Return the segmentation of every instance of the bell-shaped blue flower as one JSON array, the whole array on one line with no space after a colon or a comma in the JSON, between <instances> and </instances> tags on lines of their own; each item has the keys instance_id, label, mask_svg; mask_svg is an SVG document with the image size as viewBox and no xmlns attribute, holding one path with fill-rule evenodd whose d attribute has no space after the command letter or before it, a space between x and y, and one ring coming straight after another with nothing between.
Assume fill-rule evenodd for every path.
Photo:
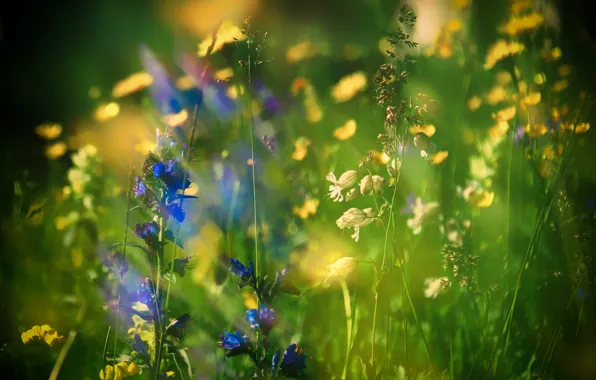
<instances>
[{"instance_id":1,"label":"bell-shaped blue flower","mask_svg":"<svg viewBox=\"0 0 596 380\"><path fill-rule=\"evenodd\" d=\"M220 341L218 344L218 346L226 350L226 357L230 357L240 355L248 352L249 347L249 343L248 338L244 335L237 331L231 333L226 330L224 334L220 334Z\"/></svg>"}]
</instances>

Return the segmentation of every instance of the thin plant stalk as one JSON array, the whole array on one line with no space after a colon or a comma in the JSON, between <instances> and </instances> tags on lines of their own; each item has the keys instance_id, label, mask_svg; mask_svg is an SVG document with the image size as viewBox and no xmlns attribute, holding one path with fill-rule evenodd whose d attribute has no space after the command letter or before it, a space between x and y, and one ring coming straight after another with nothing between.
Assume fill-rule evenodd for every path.
<instances>
[{"instance_id":1,"label":"thin plant stalk","mask_svg":"<svg viewBox=\"0 0 596 380\"><path fill-rule=\"evenodd\" d=\"M76 337L78 332L77 331L78 326L82 323L84 317L87 310L87 304L85 300L83 300L75 321L75 328L71 329L69 333L66 341L60 352L58 357L50 374L49 380L56 380L60 371Z\"/></svg>"},{"instance_id":2,"label":"thin plant stalk","mask_svg":"<svg viewBox=\"0 0 596 380\"><path fill-rule=\"evenodd\" d=\"M253 200L253 207L255 235L254 239L255 261L255 276L258 277L260 268L259 259L258 242L259 236L259 229L257 219L257 207L256 184L255 166L254 143L254 123L252 109L252 103L249 95L248 94L249 102L248 102L250 133L251 159L252 182ZM248 87L251 88L251 68L252 64L251 57L251 42L249 37L248 42Z\"/></svg>"},{"instance_id":3,"label":"thin plant stalk","mask_svg":"<svg viewBox=\"0 0 596 380\"><path fill-rule=\"evenodd\" d=\"M129 183L127 193L127 202L125 218L123 240L122 254L122 258L119 267L119 271L118 275L119 277L117 293L118 293L118 298L116 318L116 326L114 335L114 339L113 354L115 357L117 348L118 341L118 337L120 318L121 296L121 285L123 278L122 268L125 262L126 258L126 252L128 236L129 224L129 217L131 209L132 197L133 175L133 170L132 159L131 161L129 171ZM108 338L109 336L109 330L108 332ZM107 345L107 339L106 342Z\"/></svg>"},{"instance_id":4,"label":"thin plant stalk","mask_svg":"<svg viewBox=\"0 0 596 380\"><path fill-rule=\"evenodd\" d=\"M341 379L345 380L347 375L347 371L349 363L349 359L352 345L352 330L353 324L352 313L352 309L349 290L345 280L341 280L340 283L342 291L344 303L344 308L346 320L346 329L347 337L346 352L346 356L342 373Z\"/></svg>"}]
</instances>

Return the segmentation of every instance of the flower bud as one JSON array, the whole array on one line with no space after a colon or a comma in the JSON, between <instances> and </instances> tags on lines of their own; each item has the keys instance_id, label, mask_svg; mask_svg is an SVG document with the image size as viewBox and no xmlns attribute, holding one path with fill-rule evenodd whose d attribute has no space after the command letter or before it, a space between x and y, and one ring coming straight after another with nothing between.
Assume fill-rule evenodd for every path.
<instances>
[{"instance_id":1,"label":"flower bud","mask_svg":"<svg viewBox=\"0 0 596 380\"><path fill-rule=\"evenodd\" d=\"M332 264L328 266L330 272L324 282L326 282L330 279L334 279L341 280L345 279L349 274L353 272L358 265L359 261L352 257L344 257L339 259Z\"/></svg>"},{"instance_id":2,"label":"flower bud","mask_svg":"<svg viewBox=\"0 0 596 380\"><path fill-rule=\"evenodd\" d=\"M355 185L357 181L358 177L357 171L355 170L350 170L345 172L341 175L337 181L337 185L338 185L343 189L347 189Z\"/></svg>"},{"instance_id":3,"label":"flower bud","mask_svg":"<svg viewBox=\"0 0 596 380\"><path fill-rule=\"evenodd\" d=\"M360 185L360 193L363 195L367 194L372 190L373 186L373 180L371 175L367 175L361 180Z\"/></svg>"},{"instance_id":4,"label":"flower bud","mask_svg":"<svg viewBox=\"0 0 596 380\"><path fill-rule=\"evenodd\" d=\"M354 199L358 196L358 192L357 192L356 188L352 188L346 193L345 200L346 202L350 201Z\"/></svg>"}]
</instances>

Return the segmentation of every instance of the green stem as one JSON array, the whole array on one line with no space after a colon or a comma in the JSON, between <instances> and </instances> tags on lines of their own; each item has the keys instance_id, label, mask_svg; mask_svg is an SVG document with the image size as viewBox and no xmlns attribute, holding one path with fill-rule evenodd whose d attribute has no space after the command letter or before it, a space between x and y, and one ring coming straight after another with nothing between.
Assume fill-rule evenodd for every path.
<instances>
[{"instance_id":1,"label":"green stem","mask_svg":"<svg viewBox=\"0 0 596 380\"><path fill-rule=\"evenodd\" d=\"M347 375L347 371L349 363L349 359L352 345L352 328L353 324L352 315L352 310L350 296L348 288L344 279L340 283L341 285L343 296L346 321L347 342L346 347L346 356L342 373L341 379L345 380Z\"/></svg>"},{"instance_id":2,"label":"green stem","mask_svg":"<svg viewBox=\"0 0 596 380\"><path fill-rule=\"evenodd\" d=\"M252 97L249 95L251 87L251 68L252 64L251 59L251 47L250 38L249 36L248 47L248 87L247 91L249 115L250 131L251 160L252 178L253 202L254 223L255 229L254 243L255 257L255 276L258 276L260 267L259 260L258 243L259 235L259 231L257 219L257 204L256 187L255 164L256 166L254 151L254 125L252 109Z\"/></svg>"}]
</instances>

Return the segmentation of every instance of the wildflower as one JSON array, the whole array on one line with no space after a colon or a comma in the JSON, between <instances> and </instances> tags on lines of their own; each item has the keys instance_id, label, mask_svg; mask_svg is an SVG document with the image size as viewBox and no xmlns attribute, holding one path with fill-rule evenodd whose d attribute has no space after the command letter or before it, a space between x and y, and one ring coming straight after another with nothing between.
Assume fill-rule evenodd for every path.
<instances>
[{"instance_id":1,"label":"wildflower","mask_svg":"<svg viewBox=\"0 0 596 380\"><path fill-rule=\"evenodd\" d=\"M523 97L521 102L522 108L524 108L537 105L540 102L541 98L541 93L539 92L532 92L527 95Z\"/></svg>"},{"instance_id":2,"label":"wildflower","mask_svg":"<svg viewBox=\"0 0 596 380\"><path fill-rule=\"evenodd\" d=\"M478 109L482 104L482 100L477 96L473 96L468 99L467 106L470 111L474 111Z\"/></svg>"},{"instance_id":3,"label":"wildflower","mask_svg":"<svg viewBox=\"0 0 596 380\"><path fill-rule=\"evenodd\" d=\"M294 152L292 154L292 159L299 161L303 160L308 152L308 147L311 143L310 140L304 137L299 137L295 142L294 144L295 148Z\"/></svg>"},{"instance_id":4,"label":"wildflower","mask_svg":"<svg viewBox=\"0 0 596 380\"><path fill-rule=\"evenodd\" d=\"M328 280L333 279L342 280L346 278L349 274L353 272L358 265L359 261L352 257L344 257L337 260L332 264L328 266L329 271L327 276L324 281L326 283Z\"/></svg>"},{"instance_id":5,"label":"wildflower","mask_svg":"<svg viewBox=\"0 0 596 380\"><path fill-rule=\"evenodd\" d=\"M252 262L249 262L249 266L247 269L238 259L232 258L230 260L230 267L229 269L233 274L241 276L243 279L247 279L254 276L254 267Z\"/></svg>"},{"instance_id":6,"label":"wildflower","mask_svg":"<svg viewBox=\"0 0 596 380\"><path fill-rule=\"evenodd\" d=\"M541 26L544 22L544 17L541 13L533 12L527 15L519 16L512 16L500 29L501 32L509 35L510 36L514 36L531 32Z\"/></svg>"},{"instance_id":7,"label":"wildflower","mask_svg":"<svg viewBox=\"0 0 596 380\"><path fill-rule=\"evenodd\" d=\"M350 138L355 134L357 125L356 126L356 121L352 119L349 119L345 124L340 127L336 128L333 133L334 137L341 141L346 140Z\"/></svg>"},{"instance_id":8,"label":"wildflower","mask_svg":"<svg viewBox=\"0 0 596 380\"><path fill-rule=\"evenodd\" d=\"M483 190L478 190L471 193L468 200L472 205L478 208L486 208L492 205L495 196L494 192Z\"/></svg>"},{"instance_id":9,"label":"wildflower","mask_svg":"<svg viewBox=\"0 0 596 380\"><path fill-rule=\"evenodd\" d=\"M449 155L449 152L447 151L440 151L436 153L431 157L431 162L433 165L437 165L445 161Z\"/></svg>"},{"instance_id":10,"label":"wildflower","mask_svg":"<svg viewBox=\"0 0 596 380\"><path fill-rule=\"evenodd\" d=\"M442 277L444 278L426 278L424 281L426 288L424 292L426 298L436 298L444 288L442 286L444 282L448 280L446 277Z\"/></svg>"},{"instance_id":11,"label":"wildflower","mask_svg":"<svg viewBox=\"0 0 596 380\"><path fill-rule=\"evenodd\" d=\"M336 221L336 225L341 229L348 228L354 228L354 233L350 236L358 243L359 237L360 228L366 226L374 221L374 214L372 208L368 208L361 210L357 208L350 208Z\"/></svg>"},{"instance_id":12,"label":"wildflower","mask_svg":"<svg viewBox=\"0 0 596 380\"><path fill-rule=\"evenodd\" d=\"M182 125L182 124L188 120L189 115L187 109L183 109L179 112L165 115L162 117L162 121L166 126L171 127L177 127Z\"/></svg>"},{"instance_id":13,"label":"wildflower","mask_svg":"<svg viewBox=\"0 0 596 380\"><path fill-rule=\"evenodd\" d=\"M523 126L519 126L515 129L513 137L514 144L518 144L519 142L523 140L525 133L525 127Z\"/></svg>"},{"instance_id":14,"label":"wildflower","mask_svg":"<svg viewBox=\"0 0 596 380\"><path fill-rule=\"evenodd\" d=\"M53 140L59 137L62 131L62 125L55 123L48 123L37 126L35 129L36 134L41 137L47 140Z\"/></svg>"},{"instance_id":15,"label":"wildflower","mask_svg":"<svg viewBox=\"0 0 596 380\"><path fill-rule=\"evenodd\" d=\"M517 107L513 106L501 110L497 112L498 113L492 115L493 119L497 121L498 122L508 121L512 119L515 116L516 112L516 108Z\"/></svg>"},{"instance_id":16,"label":"wildflower","mask_svg":"<svg viewBox=\"0 0 596 380\"><path fill-rule=\"evenodd\" d=\"M135 197L141 197L145 195L147 191L147 188L141 177L137 176L136 179L136 184L134 188L133 187L133 192Z\"/></svg>"},{"instance_id":17,"label":"wildflower","mask_svg":"<svg viewBox=\"0 0 596 380\"><path fill-rule=\"evenodd\" d=\"M358 195L359 194L356 188L352 188L348 190L345 197L345 201L348 202L354 200Z\"/></svg>"},{"instance_id":18,"label":"wildflower","mask_svg":"<svg viewBox=\"0 0 596 380\"><path fill-rule=\"evenodd\" d=\"M43 340L48 346L53 346L63 341L64 337L61 335L59 335L57 331L48 325L41 325L43 326L36 325L21 334L22 343L26 344L35 341L39 341Z\"/></svg>"},{"instance_id":19,"label":"wildflower","mask_svg":"<svg viewBox=\"0 0 596 380\"><path fill-rule=\"evenodd\" d=\"M485 97L486 98L486 102L490 105L496 105L506 99L507 93L503 87L501 86L494 86Z\"/></svg>"},{"instance_id":20,"label":"wildflower","mask_svg":"<svg viewBox=\"0 0 596 380\"><path fill-rule=\"evenodd\" d=\"M265 305L261 305L258 309L251 309L246 312L246 320L250 323L251 328L255 329L260 328L266 335L276 321L276 315L274 310Z\"/></svg>"},{"instance_id":21,"label":"wildflower","mask_svg":"<svg viewBox=\"0 0 596 380\"><path fill-rule=\"evenodd\" d=\"M249 342L247 336L242 334L237 331L231 333L225 330L224 334L220 334L220 342L218 342L218 346L226 350L226 357L231 357L243 354L248 352L249 345L248 347Z\"/></svg>"},{"instance_id":22,"label":"wildflower","mask_svg":"<svg viewBox=\"0 0 596 380\"><path fill-rule=\"evenodd\" d=\"M151 248L155 247L158 242L159 227L158 222L152 221L148 222L138 223L135 225L134 234L139 238L143 239L147 245L147 246Z\"/></svg>"},{"instance_id":23,"label":"wildflower","mask_svg":"<svg viewBox=\"0 0 596 380\"><path fill-rule=\"evenodd\" d=\"M568 80L566 79L562 79L554 83L552 90L552 91L556 93L561 92L567 88L568 86Z\"/></svg>"},{"instance_id":24,"label":"wildflower","mask_svg":"<svg viewBox=\"0 0 596 380\"><path fill-rule=\"evenodd\" d=\"M286 59L289 63L293 64L312 57L318 53L316 48L310 40L306 40L299 43L295 45L289 47L286 52Z\"/></svg>"},{"instance_id":25,"label":"wildflower","mask_svg":"<svg viewBox=\"0 0 596 380\"><path fill-rule=\"evenodd\" d=\"M427 124L429 125L416 125L412 127L409 128L409 132L414 135L418 134L419 133L424 133L426 136L431 137L435 134L436 130L435 126L431 124Z\"/></svg>"},{"instance_id":26,"label":"wildflower","mask_svg":"<svg viewBox=\"0 0 596 380\"><path fill-rule=\"evenodd\" d=\"M496 125L492 127L487 131L488 135L492 137L497 138L501 137L505 135L509 129L509 123L505 121L501 121L496 124Z\"/></svg>"},{"instance_id":27,"label":"wildflower","mask_svg":"<svg viewBox=\"0 0 596 380\"><path fill-rule=\"evenodd\" d=\"M145 88L150 86L153 82L153 76L146 72L137 72L122 80L116 83L112 90L112 96L116 99L120 98L139 91Z\"/></svg>"},{"instance_id":28,"label":"wildflower","mask_svg":"<svg viewBox=\"0 0 596 380\"><path fill-rule=\"evenodd\" d=\"M342 202L344 198L343 197L342 190L350 188L356 184L358 176L356 170L351 170L344 172L338 180L334 173L329 173L326 178L329 181L333 183L329 187L330 192L328 195L333 201Z\"/></svg>"},{"instance_id":29,"label":"wildflower","mask_svg":"<svg viewBox=\"0 0 596 380\"><path fill-rule=\"evenodd\" d=\"M308 219L308 217L315 214L317 210L319 204L319 200L317 199L307 199L301 207L295 206L293 208L293 213L298 216L302 219Z\"/></svg>"},{"instance_id":30,"label":"wildflower","mask_svg":"<svg viewBox=\"0 0 596 380\"><path fill-rule=\"evenodd\" d=\"M365 89L367 82L364 72L361 71L342 77L338 83L332 87L331 91L331 95L336 102L339 103L345 102L351 99L359 92Z\"/></svg>"},{"instance_id":31,"label":"wildflower","mask_svg":"<svg viewBox=\"0 0 596 380\"><path fill-rule=\"evenodd\" d=\"M223 21L215 34L216 35L210 34L198 45L198 57L204 57L208 54L212 54L222 49L224 45L238 41L243 41L248 37L242 32L240 28L229 21Z\"/></svg>"},{"instance_id":32,"label":"wildflower","mask_svg":"<svg viewBox=\"0 0 596 380\"><path fill-rule=\"evenodd\" d=\"M559 75L563 77L568 76L572 71L572 69L571 65L567 64L566 64L559 66L558 71Z\"/></svg>"},{"instance_id":33,"label":"wildflower","mask_svg":"<svg viewBox=\"0 0 596 380\"><path fill-rule=\"evenodd\" d=\"M132 362L130 364L126 362L119 362L115 366L109 365L100 371L100 379L105 380L120 380L126 377L138 375L139 371L139 367L136 363Z\"/></svg>"},{"instance_id":34,"label":"wildflower","mask_svg":"<svg viewBox=\"0 0 596 380\"><path fill-rule=\"evenodd\" d=\"M100 105L96 110L94 114L95 119L100 122L104 122L109 120L115 117L119 114L120 110L120 106L114 102L104 104Z\"/></svg>"},{"instance_id":35,"label":"wildflower","mask_svg":"<svg viewBox=\"0 0 596 380\"><path fill-rule=\"evenodd\" d=\"M288 377L298 377L302 370L306 368L306 356L303 349L297 346L297 344L293 343L286 349L280 364L280 356L281 354L279 350L274 354L272 362L272 366L274 370L275 370L279 364L279 369L282 374Z\"/></svg>"},{"instance_id":36,"label":"wildflower","mask_svg":"<svg viewBox=\"0 0 596 380\"><path fill-rule=\"evenodd\" d=\"M137 289L137 293L139 302L146 305L150 309L152 309L154 302L155 290L154 286L152 282L149 278L146 278L139 286Z\"/></svg>"},{"instance_id":37,"label":"wildflower","mask_svg":"<svg viewBox=\"0 0 596 380\"><path fill-rule=\"evenodd\" d=\"M167 191L168 197L174 197L178 190L184 190L191 186L188 171L182 168L178 158L174 158L165 162L159 162L151 166L154 178L159 179L164 182Z\"/></svg>"},{"instance_id":38,"label":"wildflower","mask_svg":"<svg viewBox=\"0 0 596 380\"><path fill-rule=\"evenodd\" d=\"M61 157L66 153L67 147L66 143L62 142L57 142L47 147L45 153L46 157L53 160L57 159Z\"/></svg>"},{"instance_id":39,"label":"wildflower","mask_svg":"<svg viewBox=\"0 0 596 380\"><path fill-rule=\"evenodd\" d=\"M495 170L493 168L489 167L487 163L485 158L478 156L471 156L470 159L470 172L473 178L480 180L484 179L493 175Z\"/></svg>"},{"instance_id":40,"label":"wildflower","mask_svg":"<svg viewBox=\"0 0 596 380\"><path fill-rule=\"evenodd\" d=\"M583 122L576 125L572 123L568 122L564 122L560 124L562 129L571 131L575 133L576 134L581 134L587 132L590 128L590 124L587 122Z\"/></svg>"},{"instance_id":41,"label":"wildflower","mask_svg":"<svg viewBox=\"0 0 596 380\"><path fill-rule=\"evenodd\" d=\"M421 197L416 197L412 203L412 199L411 195L408 200L408 204L406 208L402 209L402 213L412 214L413 216L407 220L407 226L411 229L413 234L417 235L421 232L423 224L432 216L438 207L438 203L436 202L423 203Z\"/></svg>"},{"instance_id":42,"label":"wildflower","mask_svg":"<svg viewBox=\"0 0 596 380\"><path fill-rule=\"evenodd\" d=\"M371 194L379 194L383 185L385 181L383 177L376 175L370 176L372 175L367 175L361 180L360 185L360 192L362 195Z\"/></svg>"},{"instance_id":43,"label":"wildflower","mask_svg":"<svg viewBox=\"0 0 596 380\"><path fill-rule=\"evenodd\" d=\"M488 70L492 68L499 62L509 57L521 54L525 48L523 44L516 42L507 42L504 40L499 40L489 48L484 66L485 70Z\"/></svg>"}]
</instances>

